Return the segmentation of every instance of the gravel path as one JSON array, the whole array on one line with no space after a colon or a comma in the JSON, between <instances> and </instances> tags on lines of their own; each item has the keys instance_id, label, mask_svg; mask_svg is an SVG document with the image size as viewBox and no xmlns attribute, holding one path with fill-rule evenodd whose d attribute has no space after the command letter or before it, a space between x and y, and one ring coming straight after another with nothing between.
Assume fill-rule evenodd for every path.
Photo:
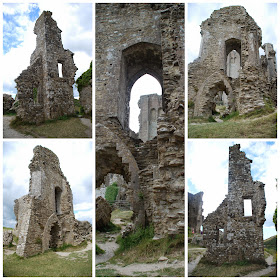
<instances>
[{"instance_id":1,"label":"gravel path","mask_svg":"<svg viewBox=\"0 0 280 280\"><path fill-rule=\"evenodd\" d=\"M3 116L3 138L34 138L30 135L25 135L18 132L10 127L10 125L11 121L15 118L12 116Z\"/></svg>"},{"instance_id":2,"label":"gravel path","mask_svg":"<svg viewBox=\"0 0 280 280\"><path fill-rule=\"evenodd\" d=\"M192 251L201 251L201 254L200 255L196 257L196 259L188 263L188 276L191 276L192 272L193 272L197 265L200 261L206 251L206 249L204 248L195 248L191 249L188 250ZM198 250L199 249L201 250Z\"/></svg>"}]
</instances>

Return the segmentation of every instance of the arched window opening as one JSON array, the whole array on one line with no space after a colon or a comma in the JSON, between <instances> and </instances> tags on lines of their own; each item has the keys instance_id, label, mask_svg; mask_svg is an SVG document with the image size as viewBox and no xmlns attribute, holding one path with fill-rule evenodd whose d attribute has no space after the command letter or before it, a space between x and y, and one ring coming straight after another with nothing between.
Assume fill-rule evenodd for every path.
<instances>
[{"instance_id":1,"label":"arched window opening","mask_svg":"<svg viewBox=\"0 0 280 280\"><path fill-rule=\"evenodd\" d=\"M56 223L55 222L51 228L50 233L50 237L49 248L57 248L59 244L58 245L59 241L59 237L60 239L59 234L60 228L57 222Z\"/></svg>"},{"instance_id":2,"label":"arched window opening","mask_svg":"<svg viewBox=\"0 0 280 280\"><path fill-rule=\"evenodd\" d=\"M62 192L60 188L58 187L56 187L55 190L55 206L56 214L59 215L61 214L61 194Z\"/></svg>"},{"instance_id":3,"label":"arched window opening","mask_svg":"<svg viewBox=\"0 0 280 280\"><path fill-rule=\"evenodd\" d=\"M226 68L225 66L227 76L232 78L235 79L239 77L239 71L241 67L241 41L237 39L233 38L226 41L226 53L225 60Z\"/></svg>"},{"instance_id":4,"label":"arched window opening","mask_svg":"<svg viewBox=\"0 0 280 280\"><path fill-rule=\"evenodd\" d=\"M218 114L223 115L226 110L227 110L229 106L228 101L228 97L227 93L223 90L219 90L214 98L214 104L212 109L212 113L213 115Z\"/></svg>"},{"instance_id":5,"label":"arched window opening","mask_svg":"<svg viewBox=\"0 0 280 280\"><path fill-rule=\"evenodd\" d=\"M162 94L162 88L158 80L149 74L145 74L136 81L133 86L131 92L130 105L129 124L129 128L136 133L140 132L138 137L145 141L152 139L156 136L156 126L158 115L159 109L162 108L162 102L161 98ZM144 135L145 140L140 137L140 133Z\"/></svg>"}]
</instances>

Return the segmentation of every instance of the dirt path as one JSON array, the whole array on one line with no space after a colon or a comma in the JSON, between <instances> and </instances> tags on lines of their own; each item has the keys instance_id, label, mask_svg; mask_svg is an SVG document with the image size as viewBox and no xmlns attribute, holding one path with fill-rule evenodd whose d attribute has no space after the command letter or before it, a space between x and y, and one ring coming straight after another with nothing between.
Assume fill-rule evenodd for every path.
<instances>
[{"instance_id":1,"label":"dirt path","mask_svg":"<svg viewBox=\"0 0 280 280\"><path fill-rule=\"evenodd\" d=\"M125 266L125 267L120 266L116 265L110 265L102 266L102 269L113 269L123 276L136 276L135 273L143 273L147 274L148 277L157 276L157 275L158 274L153 272L167 268L177 269L178 268L184 267L185 263L184 261L175 261L171 263L168 263L168 261L164 261L166 262L154 263L137 263ZM176 275L173 276L176 277Z\"/></svg>"},{"instance_id":2,"label":"dirt path","mask_svg":"<svg viewBox=\"0 0 280 280\"><path fill-rule=\"evenodd\" d=\"M244 276L245 277L260 277L264 275L268 274L274 270L275 268L273 261L273 256L271 255L266 258L266 261L269 266L267 268L257 271L252 272Z\"/></svg>"},{"instance_id":3,"label":"dirt path","mask_svg":"<svg viewBox=\"0 0 280 280\"><path fill-rule=\"evenodd\" d=\"M56 252L56 254L62 257L67 257L72 253L82 253L87 251L92 250L92 243L90 242L88 242L87 247L83 249L75 251L67 252Z\"/></svg>"},{"instance_id":4,"label":"dirt path","mask_svg":"<svg viewBox=\"0 0 280 280\"><path fill-rule=\"evenodd\" d=\"M10 125L11 121L15 118L12 116L3 116L3 138L34 138L30 135L25 135L18 132L10 127Z\"/></svg>"},{"instance_id":5,"label":"dirt path","mask_svg":"<svg viewBox=\"0 0 280 280\"><path fill-rule=\"evenodd\" d=\"M200 255L196 257L196 259L188 263L188 276L191 276L192 273L200 261L206 251L206 249L204 248L192 248L187 250L192 251L201 251L201 254Z\"/></svg>"},{"instance_id":6,"label":"dirt path","mask_svg":"<svg viewBox=\"0 0 280 280\"><path fill-rule=\"evenodd\" d=\"M80 119L82 123L83 124L88 127L88 128L85 132L87 136L87 137L92 138L92 124L90 119L84 118L80 118Z\"/></svg>"},{"instance_id":7,"label":"dirt path","mask_svg":"<svg viewBox=\"0 0 280 280\"><path fill-rule=\"evenodd\" d=\"M119 245L115 242L117 234L119 233L110 235L110 240L112 241L108 241L104 243L101 243L97 242L97 244L101 249L105 251L105 253L100 255L96 255L95 263L97 264L101 263L106 262L114 256L114 252L118 249Z\"/></svg>"}]
</instances>

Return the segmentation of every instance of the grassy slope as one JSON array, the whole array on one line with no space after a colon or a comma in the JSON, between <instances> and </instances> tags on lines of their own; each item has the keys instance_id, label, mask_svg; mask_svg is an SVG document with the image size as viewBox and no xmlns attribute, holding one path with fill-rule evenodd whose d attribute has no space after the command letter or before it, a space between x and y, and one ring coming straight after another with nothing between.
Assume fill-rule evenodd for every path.
<instances>
[{"instance_id":1,"label":"grassy slope","mask_svg":"<svg viewBox=\"0 0 280 280\"><path fill-rule=\"evenodd\" d=\"M48 252L24 259L19 257L15 254L4 257L3 275L7 277L11 276L16 277L30 277L34 276L43 277L50 277L54 276L59 277L86 277L84 276L90 277L92 274L92 251L84 252L87 254L87 258L83 258L74 252L70 254L68 258L60 257L53 251L48 251ZM74 260L70 258L72 258L77 258Z\"/></svg>"},{"instance_id":2,"label":"grassy slope","mask_svg":"<svg viewBox=\"0 0 280 280\"><path fill-rule=\"evenodd\" d=\"M277 123L277 114L273 113L262 117L253 119L249 118L244 119L236 118L231 119L222 123L206 123L199 125L189 125L188 130L188 134L189 138L277 138Z\"/></svg>"},{"instance_id":3,"label":"grassy slope","mask_svg":"<svg viewBox=\"0 0 280 280\"><path fill-rule=\"evenodd\" d=\"M277 236L273 236L269 238L264 241L264 245L265 251L272 255L273 257L273 261L276 262L277 252Z\"/></svg>"},{"instance_id":4,"label":"grassy slope","mask_svg":"<svg viewBox=\"0 0 280 280\"><path fill-rule=\"evenodd\" d=\"M89 128L83 124L81 122L79 118L69 118L65 120L61 120L51 121L38 125L12 125L11 127L21 133L34 136L34 137L55 138L87 138L85 131Z\"/></svg>"}]
</instances>

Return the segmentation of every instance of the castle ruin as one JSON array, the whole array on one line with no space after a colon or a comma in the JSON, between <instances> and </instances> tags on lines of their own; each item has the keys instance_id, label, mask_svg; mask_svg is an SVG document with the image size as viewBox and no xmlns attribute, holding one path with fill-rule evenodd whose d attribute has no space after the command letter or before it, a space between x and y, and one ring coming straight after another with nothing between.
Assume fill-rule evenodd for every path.
<instances>
[{"instance_id":1,"label":"castle ruin","mask_svg":"<svg viewBox=\"0 0 280 280\"><path fill-rule=\"evenodd\" d=\"M188 193L188 227L195 233L199 233L201 232L201 228L203 221L204 218L202 214L203 212L203 207L202 209L203 202L202 198L203 196L203 192L200 192L196 194Z\"/></svg>"},{"instance_id":2,"label":"castle ruin","mask_svg":"<svg viewBox=\"0 0 280 280\"><path fill-rule=\"evenodd\" d=\"M151 140L155 137L157 136L157 118L163 114L162 105L162 99L160 95L155 94L151 94L149 95L144 95L140 96L140 101L139 99L138 105L140 109L139 121L140 125L139 132L139 138L144 142Z\"/></svg>"},{"instance_id":3,"label":"castle ruin","mask_svg":"<svg viewBox=\"0 0 280 280\"><path fill-rule=\"evenodd\" d=\"M77 70L73 60L73 53L69 50L64 50L61 38L61 31L58 27L56 21L52 19L52 13L48 11L44 11L37 20L35 24L34 31L36 35L36 49L32 54L30 60L30 66L20 74L20 76L15 80L16 84L18 105L17 110L17 116L26 122L33 123L39 123L67 115L73 115L75 111L74 106L73 85L75 81L74 77Z\"/></svg>"},{"instance_id":4,"label":"castle ruin","mask_svg":"<svg viewBox=\"0 0 280 280\"><path fill-rule=\"evenodd\" d=\"M28 194L20 198L15 200L14 211L17 223L14 233L18 236L18 243L16 251L17 255L24 257L28 257L45 251L51 248L56 248L61 246L65 243L75 245L77 245L87 239L91 240L91 233L92 227L89 222L76 220L73 211L73 198L70 186L66 178L61 171L58 157L50 150L41 146L34 147L34 155L29 166L31 176L30 181Z\"/></svg>"},{"instance_id":5,"label":"castle ruin","mask_svg":"<svg viewBox=\"0 0 280 280\"><path fill-rule=\"evenodd\" d=\"M265 262L264 255L263 232L263 225L265 221L265 214L266 202L264 188L264 184L257 181L253 181L251 174L251 166L252 160L248 159L244 152L240 151L240 145L238 144L229 148L228 194L221 204L214 212L210 213L203 222L203 240L207 250L205 257L210 262L221 264L227 262L233 262L246 260L254 262ZM245 210L247 204L249 205L248 210L250 211Z\"/></svg>"},{"instance_id":6,"label":"castle ruin","mask_svg":"<svg viewBox=\"0 0 280 280\"><path fill-rule=\"evenodd\" d=\"M277 80L275 52L272 44L268 43L262 45L262 31L251 16L246 11L244 7L240 6L229 6L214 11L209 18L202 22L201 27L201 42L199 56L196 60L189 64L188 89L189 107L189 116L194 117L201 116L208 117L215 113L217 101L220 101L226 108L227 113L237 111L241 114L245 114L254 110L264 107L266 101L277 105ZM260 47L264 49L265 55L260 57L259 52Z\"/></svg>"},{"instance_id":7,"label":"castle ruin","mask_svg":"<svg viewBox=\"0 0 280 280\"><path fill-rule=\"evenodd\" d=\"M184 127L184 4L130 3L97 3L96 8L96 108L96 185L100 186L108 173L121 174L128 185L126 196L134 212L134 224L143 226L152 223L154 227L155 237L159 238L168 234L172 235L184 232ZM132 133L129 128L129 105L131 89L134 83L144 74L149 74L158 80L163 89L161 105L163 112L157 119L156 137L145 142L135 136L131 137Z\"/></svg>"}]
</instances>

